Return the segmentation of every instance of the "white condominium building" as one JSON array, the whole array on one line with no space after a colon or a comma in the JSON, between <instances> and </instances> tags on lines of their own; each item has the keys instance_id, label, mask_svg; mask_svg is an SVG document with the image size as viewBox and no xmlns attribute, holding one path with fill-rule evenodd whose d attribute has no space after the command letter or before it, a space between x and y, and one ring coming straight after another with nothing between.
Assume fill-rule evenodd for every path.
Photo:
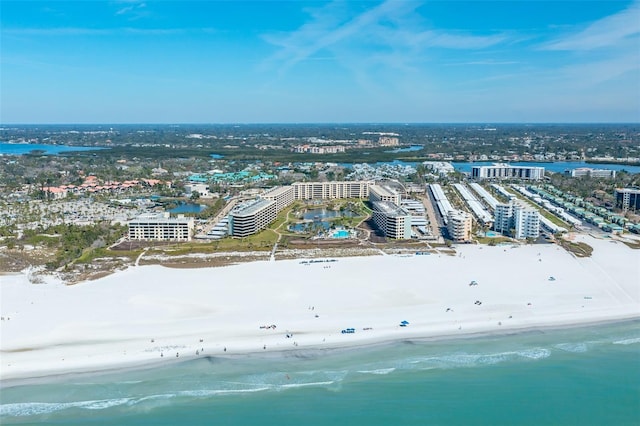
<instances>
[{"instance_id":1,"label":"white condominium building","mask_svg":"<svg viewBox=\"0 0 640 426\"><path fill-rule=\"evenodd\" d=\"M182 215L175 218L171 218L169 213L159 213L155 214L144 214L133 220L128 223L129 229L129 239L134 240L180 241L187 241L191 240L195 227L195 222L193 218L186 218Z\"/></svg>"},{"instance_id":2,"label":"white condominium building","mask_svg":"<svg viewBox=\"0 0 640 426\"><path fill-rule=\"evenodd\" d=\"M282 186L280 187L275 187L270 189L261 195L260 197L267 200L272 200L276 202L276 209L278 213L283 209L295 201L295 192L293 186Z\"/></svg>"},{"instance_id":3,"label":"white condominium building","mask_svg":"<svg viewBox=\"0 0 640 426\"><path fill-rule=\"evenodd\" d=\"M616 206L624 211L633 210L631 211L636 211L640 210L640 189L636 188L615 188L616 202Z\"/></svg>"},{"instance_id":4,"label":"white condominium building","mask_svg":"<svg viewBox=\"0 0 640 426\"><path fill-rule=\"evenodd\" d=\"M295 200L324 199L351 198L367 198L369 195L369 187L375 183L372 181L334 181L330 182L301 182L293 183L294 193Z\"/></svg>"},{"instance_id":5,"label":"white condominium building","mask_svg":"<svg viewBox=\"0 0 640 426\"><path fill-rule=\"evenodd\" d=\"M490 166L476 166L472 167L472 178L477 179L513 179L536 180L543 179L545 170L544 167L512 166L508 164L501 163L497 163Z\"/></svg>"},{"instance_id":6,"label":"white condominium building","mask_svg":"<svg viewBox=\"0 0 640 426\"><path fill-rule=\"evenodd\" d=\"M539 236L540 226L540 214L537 210L520 201L512 201L507 204L497 204L495 211L494 231L509 235L513 229L514 231L513 237L517 239L536 238Z\"/></svg>"},{"instance_id":7,"label":"white condominium building","mask_svg":"<svg viewBox=\"0 0 640 426\"><path fill-rule=\"evenodd\" d=\"M390 202L384 201L372 201L373 211L372 217L374 222L379 229L383 232L386 237L394 239L411 239L411 215L404 209Z\"/></svg>"},{"instance_id":8,"label":"white condominium building","mask_svg":"<svg viewBox=\"0 0 640 426\"><path fill-rule=\"evenodd\" d=\"M400 205L401 197L399 193L393 189L387 186L375 185L369 185L369 201L373 202L378 201L387 201L399 206Z\"/></svg>"},{"instance_id":9,"label":"white condominium building","mask_svg":"<svg viewBox=\"0 0 640 426\"><path fill-rule=\"evenodd\" d=\"M587 168L577 168L570 171L569 173L571 177L581 177L586 176L596 178L615 179L616 175L616 171L614 170L599 169Z\"/></svg>"},{"instance_id":10,"label":"white condominium building","mask_svg":"<svg viewBox=\"0 0 640 426\"><path fill-rule=\"evenodd\" d=\"M229 215L229 234L234 237L245 237L258 232L264 229L272 222L276 219L277 215L276 201L258 198L257 199L242 203L232 209Z\"/></svg>"},{"instance_id":11,"label":"white condominium building","mask_svg":"<svg viewBox=\"0 0 640 426\"><path fill-rule=\"evenodd\" d=\"M452 210L448 212L447 229L452 240L460 242L463 241L470 241L472 233L472 218L470 214L464 211L458 210Z\"/></svg>"},{"instance_id":12,"label":"white condominium building","mask_svg":"<svg viewBox=\"0 0 640 426\"><path fill-rule=\"evenodd\" d=\"M538 238L540 227L540 215L538 211L532 208L524 206L520 207L516 207L514 210L515 239Z\"/></svg>"},{"instance_id":13,"label":"white condominium building","mask_svg":"<svg viewBox=\"0 0 640 426\"><path fill-rule=\"evenodd\" d=\"M500 203L496 205L494 213L494 230L503 234L508 235L512 227L513 209L514 204L512 202L508 203Z\"/></svg>"}]
</instances>

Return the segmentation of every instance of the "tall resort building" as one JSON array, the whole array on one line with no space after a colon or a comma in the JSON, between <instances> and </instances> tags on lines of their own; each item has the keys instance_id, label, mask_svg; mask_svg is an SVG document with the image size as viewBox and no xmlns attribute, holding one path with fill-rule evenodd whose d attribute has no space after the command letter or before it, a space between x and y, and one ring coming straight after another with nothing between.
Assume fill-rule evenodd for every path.
<instances>
[{"instance_id":1,"label":"tall resort building","mask_svg":"<svg viewBox=\"0 0 640 426\"><path fill-rule=\"evenodd\" d=\"M616 207L621 209L624 211L640 211L640 189L636 188L618 188L615 190L616 200Z\"/></svg>"},{"instance_id":2,"label":"tall resort building","mask_svg":"<svg viewBox=\"0 0 640 426\"><path fill-rule=\"evenodd\" d=\"M502 203L497 205L494 214L494 230L508 236L514 229L513 237L517 239L536 238L539 236L540 228L540 214L537 210L520 201L511 201L506 204Z\"/></svg>"},{"instance_id":3,"label":"tall resort building","mask_svg":"<svg viewBox=\"0 0 640 426\"><path fill-rule=\"evenodd\" d=\"M497 204L494 213L494 231L498 232L505 235L509 234L512 227L513 209L514 205L513 201L508 203L501 203Z\"/></svg>"},{"instance_id":4,"label":"tall resort building","mask_svg":"<svg viewBox=\"0 0 640 426\"><path fill-rule=\"evenodd\" d=\"M538 238L540 231L540 215L538 210L522 205L524 206L517 206L514 210L514 221L515 233L514 237L517 239Z\"/></svg>"},{"instance_id":5,"label":"tall resort building","mask_svg":"<svg viewBox=\"0 0 640 426\"><path fill-rule=\"evenodd\" d=\"M381 230L386 237L394 239L411 239L411 214L404 209L388 201L372 201L373 213L372 218L377 227Z\"/></svg>"},{"instance_id":6,"label":"tall resort building","mask_svg":"<svg viewBox=\"0 0 640 426\"><path fill-rule=\"evenodd\" d=\"M277 218L277 212L276 201L260 198L239 204L232 209L229 214L229 234L234 237L246 237L256 233L264 229Z\"/></svg>"},{"instance_id":7,"label":"tall resort building","mask_svg":"<svg viewBox=\"0 0 640 426\"><path fill-rule=\"evenodd\" d=\"M461 210L453 209L448 212L447 229L451 239L457 242L471 241L472 229L472 218L470 213Z\"/></svg>"}]
</instances>

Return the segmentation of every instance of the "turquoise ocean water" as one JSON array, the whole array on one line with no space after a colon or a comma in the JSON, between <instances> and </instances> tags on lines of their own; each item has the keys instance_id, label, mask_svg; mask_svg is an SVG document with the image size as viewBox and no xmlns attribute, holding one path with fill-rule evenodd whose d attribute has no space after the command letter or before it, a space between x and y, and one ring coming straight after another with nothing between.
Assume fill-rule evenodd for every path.
<instances>
[{"instance_id":1,"label":"turquoise ocean water","mask_svg":"<svg viewBox=\"0 0 640 426\"><path fill-rule=\"evenodd\" d=\"M583 328L538 331L500 336L487 336L464 340L403 342L381 346L338 351L301 351L278 356L262 354L235 359L203 358L159 368L103 374L66 376L44 382L2 388L0 396L1 424L112 425L168 425L191 424L224 425L629 425L640 425L640 321Z\"/></svg>"}]
</instances>

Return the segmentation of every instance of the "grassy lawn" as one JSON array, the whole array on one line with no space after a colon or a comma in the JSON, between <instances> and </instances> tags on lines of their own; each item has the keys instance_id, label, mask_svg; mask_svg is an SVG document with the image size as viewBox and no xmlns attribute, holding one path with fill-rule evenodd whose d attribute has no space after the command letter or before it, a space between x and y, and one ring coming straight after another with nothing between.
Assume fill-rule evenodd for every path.
<instances>
[{"instance_id":1,"label":"grassy lawn","mask_svg":"<svg viewBox=\"0 0 640 426\"><path fill-rule=\"evenodd\" d=\"M303 222L291 215L287 216L288 212L322 208L340 209L343 206L351 207L351 211L359 216L347 217L328 218L324 220L333 224L349 228L354 228L370 215L371 211L364 203L361 199L340 199L338 200L331 200L326 203L315 205L307 205L297 202L288 208L282 211L274 223L270 225L268 229L277 229L283 236L287 236L301 238L308 238L314 235L314 232L291 232L288 230L289 226L298 223ZM289 216L289 220L285 219Z\"/></svg>"},{"instance_id":2,"label":"grassy lawn","mask_svg":"<svg viewBox=\"0 0 640 426\"><path fill-rule=\"evenodd\" d=\"M634 242L626 241L622 241L624 244L633 249L640 249L640 242Z\"/></svg>"},{"instance_id":3,"label":"grassy lawn","mask_svg":"<svg viewBox=\"0 0 640 426\"><path fill-rule=\"evenodd\" d=\"M91 263L94 260L98 258L117 258L126 257L134 261L138 257L142 250L123 251L113 251L106 248L99 248L93 249L89 248L84 250L81 256L74 261L74 263L81 264Z\"/></svg>"},{"instance_id":4,"label":"grassy lawn","mask_svg":"<svg viewBox=\"0 0 640 426\"><path fill-rule=\"evenodd\" d=\"M507 237L476 237L476 241L481 244L494 245L496 245L500 243L509 242L513 242L513 240Z\"/></svg>"},{"instance_id":5,"label":"grassy lawn","mask_svg":"<svg viewBox=\"0 0 640 426\"><path fill-rule=\"evenodd\" d=\"M587 244L582 242L573 242L566 240L560 237L557 241L563 248L572 253L578 257L590 257L592 253L593 248Z\"/></svg>"},{"instance_id":6,"label":"grassy lawn","mask_svg":"<svg viewBox=\"0 0 640 426\"><path fill-rule=\"evenodd\" d=\"M527 198L510 187L505 187L505 189L515 195L519 199L525 201L529 205L537 209L540 213L540 215L544 217L550 221L554 224L560 227L567 229L571 229L571 225L565 222L559 218L543 208L527 199Z\"/></svg>"}]
</instances>

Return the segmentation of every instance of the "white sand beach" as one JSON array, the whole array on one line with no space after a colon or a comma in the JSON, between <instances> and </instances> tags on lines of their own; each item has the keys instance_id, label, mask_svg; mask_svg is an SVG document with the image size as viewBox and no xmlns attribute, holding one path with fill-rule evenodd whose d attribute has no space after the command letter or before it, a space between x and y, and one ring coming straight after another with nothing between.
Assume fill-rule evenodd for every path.
<instances>
[{"instance_id":1,"label":"white sand beach","mask_svg":"<svg viewBox=\"0 0 640 426\"><path fill-rule=\"evenodd\" d=\"M640 252L615 241L580 237L595 249L591 258L579 259L553 244L495 247L471 245L456 246L456 256L444 254L340 258L330 261L291 260L259 262L210 269L172 269L159 266L134 267L95 281L68 286L58 282L30 284L26 275L1 275L0 378L3 382L73 372L98 371L122 367L177 362L203 356L272 356L283 351L347 347L409 339L461 337L482 333L504 333L540 327L558 327L640 317ZM354 333L340 332L351 327Z\"/></svg>"}]
</instances>

